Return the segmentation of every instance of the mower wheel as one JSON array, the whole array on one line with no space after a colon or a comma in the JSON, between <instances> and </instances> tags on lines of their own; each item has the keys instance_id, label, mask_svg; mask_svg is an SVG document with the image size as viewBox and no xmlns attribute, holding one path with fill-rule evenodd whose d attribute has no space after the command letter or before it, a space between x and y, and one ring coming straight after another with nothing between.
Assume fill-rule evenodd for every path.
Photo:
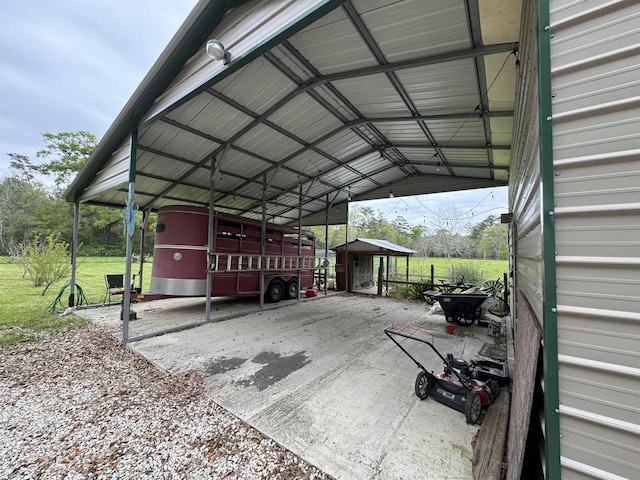
<instances>
[{"instance_id":1,"label":"mower wheel","mask_svg":"<svg viewBox=\"0 0 640 480\"><path fill-rule=\"evenodd\" d=\"M465 414L467 423L472 424L476 424L480 416L481 408L482 408L480 395L474 391L468 391L465 402Z\"/></svg>"},{"instance_id":2,"label":"mower wheel","mask_svg":"<svg viewBox=\"0 0 640 480\"><path fill-rule=\"evenodd\" d=\"M435 383L433 375L430 374L422 370L418 375L416 379L415 386L415 392L418 397L422 400L426 399L429 395L433 388Z\"/></svg>"}]
</instances>

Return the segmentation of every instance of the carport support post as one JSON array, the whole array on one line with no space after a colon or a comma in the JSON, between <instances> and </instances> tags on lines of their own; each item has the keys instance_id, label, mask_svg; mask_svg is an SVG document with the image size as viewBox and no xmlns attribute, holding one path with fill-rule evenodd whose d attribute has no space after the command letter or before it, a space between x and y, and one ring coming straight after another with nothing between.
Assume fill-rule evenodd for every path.
<instances>
[{"instance_id":1,"label":"carport support post","mask_svg":"<svg viewBox=\"0 0 640 480\"><path fill-rule=\"evenodd\" d=\"M266 173L263 174L262 197L262 213L261 236L261 245L260 278L260 308L264 310L265 277L264 272L265 264L264 266L265 258L266 224L266 196L267 180Z\"/></svg>"},{"instance_id":2,"label":"carport support post","mask_svg":"<svg viewBox=\"0 0 640 480\"><path fill-rule=\"evenodd\" d=\"M351 284L349 276L350 269L349 266L350 261L349 254L349 243L348 239L349 237L348 233L349 227L349 204L347 201L347 215L345 227L345 291L350 293L351 289Z\"/></svg>"},{"instance_id":3,"label":"carport support post","mask_svg":"<svg viewBox=\"0 0 640 480\"><path fill-rule=\"evenodd\" d=\"M297 300L300 301L301 295L301 288L302 284L301 279L302 269L301 271L302 253L302 211L303 195L302 184L300 181L299 188L299 196L298 219L298 250L297 271L297 275L298 291ZM313 269L312 271L312 278L313 276Z\"/></svg>"},{"instance_id":4,"label":"carport support post","mask_svg":"<svg viewBox=\"0 0 640 480\"><path fill-rule=\"evenodd\" d=\"M146 236L146 229L147 229L150 212L150 210L148 209L143 211L143 216L140 230L141 236L140 234L139 262L138 287L141 293L142 290L143 278L144 254L144 244Z\"/></svg>"},{"instance_id":5,"label":"carport support post","mask_svg":"<svg viewBox=\"0 0 640 480\"><path fill-rule=\"evenodd\" d=\"M329 211L330 205L329 200L329 196L327 193L326 198L325 223L325 260L324 264L325 268L323 272L324 280L324 295L327 296L328 270L328 252L329 230L328 232L329 224L328 226L329 220Z\"/></svg>"},{"instance_id":6,"label":"carport support post","mask_svg":"<svg viewBox=\"0 0 640 480\"><path fill-rule=\"evenodd\" d=\"M135 229L136 214L134 206L135 198L136 156L137 158L137 130L131 131L130 143L129 187L128 190L127 204L125 208L126 257L125 276L125 280L122 310L121 309L123 324L123 343L127 344L129 337L129 324L131 293L131 259L133 248L133 236Z\"/></svg>"},{"instance_id":7,"label":"carport support post","mask_svg":"<svg viewBox=\"0 0 640 480\"><path fill-rule=\"evenodd\" d=\"M79 224L79 202L74 202L74 217L73 232L71 254L71 271L70 290L70 294L68 300L68 306L71 307L75 306L75 286L77 255L78 236Z\"/></svg>"},{"instance_id":8,"label":"carport support post","mask_svg":"<svg viewBox=\"0 0 640 480\"><path fill-rule=\"evenodd\" d=\"M212 278L212 264L214 260L214 235L213 226L214 222L215 188L215 183L214 179L216 172L216 160L213 156L211 160L209 186L209 200L208 223L208 244L206 287L205 322L211 322L211 304Z\"/></svg>"}]
</instances>

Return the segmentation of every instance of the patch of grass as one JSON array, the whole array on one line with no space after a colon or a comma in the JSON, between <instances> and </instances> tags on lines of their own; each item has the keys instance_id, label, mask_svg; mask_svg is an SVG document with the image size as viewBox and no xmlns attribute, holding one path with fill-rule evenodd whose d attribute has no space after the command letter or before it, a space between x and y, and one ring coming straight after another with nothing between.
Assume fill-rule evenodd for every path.
<instances>
[{"instance_id":1,"label":"patch of grass","mask_svg":"<svg viewBox=\"0 0 640 480\"><path fill-rule=\"evenodd\" d=\"M62 316L49 312L48 308L60 295L60 302L63 306L68 304L69 288L62 288L71 279L65 279L53 285L45 296L41 295L42 288L33 287L27 279L22 277L21 270L6 257L0 257L0 348L24 341L32 341L65 330L79 327L85 324L84 320L72 315ZM103 275L125 273L125 259L116 257L83 257L78 259L78 265L76 273L76 284L81 288L89 304L99 304L103 302L106 289ZM151 262L145 262L143 291L148 291L151 272ZM137 273L139 269L139 264L132 264L132 272ZM58 304L58 310L62 309Z\"/></svg>"},{"instance_id":2,"label":"patch of grass","mask_svg":"<svg viewBox=\"0 0 640 480\"><path fill-rule=\"evenodd\" d=\"M409 260L409 281L419 282L425 279L430 279L431 265L434 265L434 279L437 281L441 279L447 281L455 281L459 280L461 275L465 275L466 282L469 283L481 284L483 280L502 278L504 273L509 271L508 261L504 260L493 260L465 259L455 258L450 260L443 258L411 257ZM399 279L404 280L406 273L406 259L402 257L397 257L397 275Z\"/></svg>"}]
</instances>

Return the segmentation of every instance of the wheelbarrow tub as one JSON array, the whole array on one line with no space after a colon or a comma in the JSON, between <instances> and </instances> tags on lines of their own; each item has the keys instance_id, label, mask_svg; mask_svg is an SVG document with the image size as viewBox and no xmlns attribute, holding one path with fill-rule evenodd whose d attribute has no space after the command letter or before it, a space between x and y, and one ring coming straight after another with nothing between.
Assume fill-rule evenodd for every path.
<instances>
[{"instance_id":1,"label":"wheelbarrow tub","mask_svg":"<svg viewBox=\"0 0 640 480\"><path fill-rule=\"evenodd\" d=\"M481 315L480 306L491 295L484 293L439 293L433 296L440 304L445 314L446 321L451 322L457 322L464 325L470 325Z\"/></svg>"}]
</instances>

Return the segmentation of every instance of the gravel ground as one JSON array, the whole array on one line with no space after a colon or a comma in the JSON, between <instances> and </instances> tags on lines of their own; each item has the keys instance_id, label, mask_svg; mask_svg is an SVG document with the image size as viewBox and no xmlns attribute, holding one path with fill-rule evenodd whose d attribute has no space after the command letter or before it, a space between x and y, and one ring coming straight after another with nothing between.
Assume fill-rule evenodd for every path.
<instances>
[{"instance_id":1,"label":"gravel ground","mask_svg":"<svg viewBox=\"0 0 640 480\"><path fill-rule=\"evenodd\" d=\"M166 374L121 345L107 329L93 325L63 333L46 340L18 345L0 351L0 479L78 479L82 478L103 479L327 479L326 475L231 415L205 397L201 375L197 371L186 374Z\"/></svg>"}]
</instances>

